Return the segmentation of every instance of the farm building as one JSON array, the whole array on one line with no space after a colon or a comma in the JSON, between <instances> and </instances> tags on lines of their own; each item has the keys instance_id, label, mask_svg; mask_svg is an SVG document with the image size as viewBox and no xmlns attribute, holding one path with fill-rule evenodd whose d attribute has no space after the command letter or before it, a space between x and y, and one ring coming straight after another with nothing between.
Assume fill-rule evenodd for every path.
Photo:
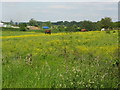
<instances>
[{"instance_id":1,"label":"farm building","mask_svg":"<svg viewBox=\"0 0 120 90\"><path fill-rule=\"evenodd\" d=\"M12 26L8 24L0 23L0 27L9 27L7 28L11 27L12 27Z\"/></svg>"},{"instance_id":2,"label":"farm building","mask_svg":"<svg viewBox=\"0 0 120 90\"><path fill-rule=\"evenodd\" d=\"M10 26L13 28L19 28L21 27L15 26Z\"/></svg>"},{"instance_id":3,"label":"farm building","mask_svg":"<svg viewBox=\"0 0 120 90\"><path fill-rule=\"evenodd\" d=\"M3 23L0 23L0 27L3 27Z\"/></svg>"}]
</instances>

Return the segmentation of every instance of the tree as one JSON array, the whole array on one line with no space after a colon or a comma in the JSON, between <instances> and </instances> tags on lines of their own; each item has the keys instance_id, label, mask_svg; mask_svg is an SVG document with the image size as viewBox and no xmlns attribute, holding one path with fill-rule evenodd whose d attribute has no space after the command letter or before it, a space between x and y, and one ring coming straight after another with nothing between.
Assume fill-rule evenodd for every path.
<instances>
[{"instance_id":1,"label":"tree","mask_svg":"<svg viewBox=\"0 0 120 90\"><path fill-rule=\"evenodd\" d=\"M14 23L11 19L10 21L10 25L13 25Z\"/></svg>"},{"instance_id":2,"label":"tree","mask_svg":"<svg viewBox=\"0 0 120 90\"><path fill-rule=\"evenodd\" d=\"M71 20L70 25L77 25L77 22L76 21L72 21Z\"/></svg>"},{"instance_id":3,"label":"tree","mask_svg":"<svg viewBox=\"0 0 120 90\"><path fill-rule=\"evenodd\" d=\"M19 24L20 30L21 31L26 31L27 30L26 25L27 27L26 23L21 23Z\"/></svg>"},{"instance_id":4,"label":"tree","mask_svg":"<svg viewBox=\"0 0 120 90\"><path fill-rule=\"evenodd\" d=\"M63 21L58 21L57 23L58 25L62 25L63 23Z\"/></svg>"},{"instance_id":5,"label":"tree","mask_svg":"<svg viewBox=\"0 0 120 90\"><path fill-rule=\"evenodd\" d=\"M74 32L78 31L78 27L75 25L71 25L73 26L67 26L67 28L65 28L65 31L68 32Z\"/></svg>"},{"instance_id":6,"label":"tree","mask_svg":"<svg viewBox=\"0 0 120 90\"><path fill-rule=\"evenodd\" d=\"M66 26L71 26L68 24L71 24L67 21L65 21L62 23Z\"/></svg>"},{"instance_id":7,"label":"tree","mask_svg":"<svg viewBox=\"0 0 120 90\"><path fill-rule=\"evenodd\" d=\"M37 21L32 18L33 19L29 20L29 25L34 26L38 25L37 24Z\"/></svg>"},{"instance_id":8,"label":"tree","mask_svg":"<svg viewBox=\"0 0 120 90\"><path fill-rule=\"evenodd\" d=\"M90 21L85 21L87 20L79 22L80 25L78 26L82 28L80 29L86 29L90 31L95 30L96 30L95 25L96 24Z\"/></svg>"},{"instance_id":9,"label":"tree","mask_svg":"<svg viewBox=\"0 0 120 90\"><path fill-rule=\"evenodd\" d=\"M50 21L46 21L48 22L44 22L44 25L50 27L52 26L50 25L52 25Z\"/></svg>"},{"instance_id":10,"label":"tree","mask_svg":"<svg viewBox=\"0 0 120 90\"><path fill-rule=\"evenodd\" d=\"M113 29L120 30L120 21L116 21L118 22L114 22L112 23Z\"/></svg>"},{"instance_id":11,"label":"tree","mask_svg":"<svg viewBox=\"0 0 120 90\"><path fill-rule=\"evenodd\" d=\"M96 24L96 30L101 30L102 26L101 22L99 21L97 21Z\"/></svg>"},{"instance_id":12,"label":"tree","mask_svg":"<svg viewBox=\"0 0 120 90\"><path fill-rule=\"evenodd\" d=\"M116 22L119 24L117 24L119 31L120 29L120 21Z\"/></svg>"},{"instance_id":13,"label":"tree","mask_svg":"<svg viewBox=\"0 0 120 90\"><path fill-rule=\"evenodd\" d=\"M101 22L102 26L101 28L109 29L112 25L112 19L109 17L104 17L106 18L102 18L100 22Z\"/></svg>"},{"instance_id":14,"label":"tree","mask_svg":"<svg viewBox=\"0 0 120 90\"><path fill-rule=\"evenodd\" d=\"M57 28L57 30L61 32L64 31L65 31L64 26L63 25L59 25Z\"/></svg>"}]
</instances>

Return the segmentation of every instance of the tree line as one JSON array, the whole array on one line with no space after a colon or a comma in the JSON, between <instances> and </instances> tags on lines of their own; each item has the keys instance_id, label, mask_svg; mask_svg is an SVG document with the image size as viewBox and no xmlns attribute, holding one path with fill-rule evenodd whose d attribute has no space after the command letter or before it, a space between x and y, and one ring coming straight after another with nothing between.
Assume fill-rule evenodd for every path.
<instances>
[{"instance_id":1,"label":"tree line","mask_svg":"<svg viewBox=\"0 0 120 90\"><path fill-rule=\"evenodd\" d=\"M43 26L47 26L51 28L49 29L55 30L57 33L57 31L62 32L73 32L80 31L82 29L88 29L86 30L91 31L102 30L100 29L104 28L108 30L116 30L120 29L120 22L116 21L118 22L113 22L111 18L109 17L104 17L106 18L102 18L100 21L94 22L88 20L80 21L81 22L73 21L62 21L52 22L48 21L46 22L38 21L34 19L33 18L29 20L29 22L22 23L24 22L22 22L18 24L16 23L13 25L17 25L19 26L21 31L25 31L28 29L25 27L30 26L34 26L43 28L41 27ZM10 20L10 24L13 24L12 20L11 22Z\"/></svg>"}]
</instances>

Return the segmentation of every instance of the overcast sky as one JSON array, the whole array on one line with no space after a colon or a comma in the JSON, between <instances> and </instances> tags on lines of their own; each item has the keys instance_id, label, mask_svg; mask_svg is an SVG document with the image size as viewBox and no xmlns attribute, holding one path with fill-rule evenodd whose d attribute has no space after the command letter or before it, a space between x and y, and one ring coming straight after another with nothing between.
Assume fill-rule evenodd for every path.
<instances>
[{"instance_id":1,"label":"overcast sky","mask_svg":"<svg viewBox=\"0 0 120 90\"><path fill-rule=\"evenodd\" d=\"M104 17L111 17L113 21L118 21L118 0L104 0L105 2L96 2L98 1L104 1L102 0L96 0L97 1L95 2L87 2L89 0L84 0L85 2L74 2L76 1L72 2L37 2L39 0L34 0L35 2L14 2L15 0L11 0L12 1L10 2L6 2L10 0L2 0L2 20L4 21L8 21L12 20L18 22L24 21L28 21L32 18L39 21L62 21L60 20L67 21L79 21L86 20L97 21ZM21 0L16 0L17 1L23 1ZM25 1L30 1L28 0L23 0ZM95 1L95 0L91 0L91 1ZM106 1L110 1L112 2L108 2ZM55 0L57 1L59 1L60 0ZM40 0L42 1L44 0ZM69 0L71 1L73 0ZM112 1L114 1L113 3Z\"/></svg>"},{"instance_id":2,"label":"overcast sky","mask_svg":"<svg viewBox=\"0 0 120 90\"><path fill-rule=\"evenodd\" d=\"M3 2L118 2L120 0L0 0Z\"/></svg>"}]
</instances>

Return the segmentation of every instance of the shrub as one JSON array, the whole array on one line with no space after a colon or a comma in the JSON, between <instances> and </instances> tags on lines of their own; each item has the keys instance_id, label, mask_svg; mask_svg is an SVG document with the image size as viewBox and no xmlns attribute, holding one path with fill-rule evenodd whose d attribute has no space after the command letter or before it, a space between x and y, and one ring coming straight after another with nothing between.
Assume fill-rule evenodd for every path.
<instances>
[{"instance_id":1,"label":"shrub","mask_svg":"<svg viewBox=\"0 0 120 90\"><path fill-rule=\"evenodd\" d=\"M110 31L106 31L107 34L110 34Z\"/></svg>"},{"instance_id":2,"label":"shrub","mask_svg":"<svg viewBox=\"0 0 120 90\"><path fill-rule=\"evenodd\" d=\"M27 26L25 23L22 23L18 26L20 26L20 31L27 31L26 25Z\"/></svg>"},{"instance_id":3,"label":"shrub","mask_svg":"<svg viewBox=\"0 0 120 90\"><path fill-rule=\"evenodd\" d=\"M114 30L113 33L116 33Z\"/></svg>"}]
</instances>

